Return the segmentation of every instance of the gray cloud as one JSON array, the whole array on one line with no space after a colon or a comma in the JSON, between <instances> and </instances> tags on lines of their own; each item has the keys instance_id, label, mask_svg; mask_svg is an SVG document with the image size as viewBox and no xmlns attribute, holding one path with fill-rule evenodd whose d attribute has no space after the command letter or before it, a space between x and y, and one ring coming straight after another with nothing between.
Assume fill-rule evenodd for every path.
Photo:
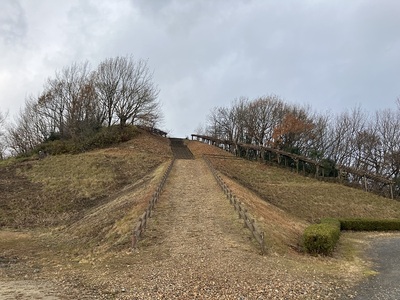
<instances>
[{"instance_id":1,"label":"gray cloud","mask_svg":"<svg viewBox=\"0 0 400 300\"><path fill-rule=\"evenodd\" d=\"M27 26L23 9L18 1L8 0L2 1L2 8L0 12L0 35L2 40L4 44L9 45L19 43L23 40L26 35Z\"/></svg>"},{"instance_id":2,"label":"gray cloud","mask_svg":"<svg viewBox=\"0 0 400 300\"><path fill-rule=\"evenodd\" d=\"M235 98L242 96L254 97L274 93L293 103L307 103L319 110L341 111L361 103L368 110L394 107L395 99L399 96L400 38L396 31L400 26L400 3L394 0L336 1L291 0L279 1L244 0L228 1L196 0L192 1L174 0L61 1L39 0L21 2L20 6L7 2L12 9L8 23L15 24L0 30L14 29L1 34L1 38L9 40L1 46L0 95L0 110L23 105L25 95L39 91L45 78L53 75L55 70L76 61L89 60L94 66L104 58L133 53L134 57L147 59L161 90L160 97L165 112L165 128L171 130L172 134L182 136L189 134L204 120L212 107L227 105ZM5 18L0 17L0 24L5 23ZM17 46L23 39L24 47Z\"/></svg>"}]
</instances>

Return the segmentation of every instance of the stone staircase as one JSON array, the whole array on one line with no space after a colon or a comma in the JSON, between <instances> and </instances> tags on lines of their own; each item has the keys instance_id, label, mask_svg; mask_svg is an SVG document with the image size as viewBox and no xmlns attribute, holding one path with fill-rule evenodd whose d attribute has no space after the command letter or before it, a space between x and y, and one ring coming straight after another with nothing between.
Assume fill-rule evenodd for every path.
<instances>
[{"instance_id":1,"label":"stone staircase","mask_svg":"<svg viewBox=\"0 0 400 300\"><path fill-rule=\"evenodd\" d=\"M170 143L173 154L175 159L194 159L194 157L192 153L189 149L184 143L184 139L176 138L170 138Z\"/></svg>"}]
</instances>

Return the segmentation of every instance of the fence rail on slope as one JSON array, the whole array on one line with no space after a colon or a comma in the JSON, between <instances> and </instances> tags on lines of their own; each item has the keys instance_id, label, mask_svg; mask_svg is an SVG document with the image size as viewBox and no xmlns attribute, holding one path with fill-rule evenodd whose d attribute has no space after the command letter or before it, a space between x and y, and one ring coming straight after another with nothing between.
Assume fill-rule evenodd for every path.
<instances>
[{"instance_id":1,"label":"fence rail on slope","mask_svg":"<svg viewBox=\"0 0 400 300\"><path fill-rule=\"evenodd\" d=\"M245 225L251 232L256 241L259 243L263 256L266 252L266 248L264 236L264 232L260 230L258 226L256 225L255 220L247 211L243 204L237 198L229 188L215 169L210 161L207 156L203 156L203 157L216 180L222 189L229 200L231 204L238 213L239 218L244 220Z\"/></svg>"},{"instance_id":2,"label":"fence rail on slope","mask_svg":"<svg viewBox=\"0 0 400 300\"><path fill-rule=\"evenodd\" d=\"M156 190L153 195L152 199L150 200L147 208L144 213L140 216L139 220L134 228L132 232L132 243L131 245L132 249L136 248L137 244L143 233L146 228L148 220L151 216L152 212L154 209L155 205L158 201L163 188L172 168L175 161L173 158L164 174Z\"/></svg>"},{"instance_id":3,"label":"fence rail on slope","mask_svg":"<svg viewBox=\"0 0 400 300\"><path fill-rule=\"evenodd\" d=\"M242 157L243 151L243 157L250 160L256 160L270 162L276 161L278 165L283 165L287 167L296 169L297 173L312 174L316 178L322 180L327 180L331 178L343 184L347 182L353 185L359 186L369 192L373 192L374 184L382 185L382 191L374 191L384 196L394 199L394 189L395 181L369 172L340 165L329 167L319 162L303 156L268 147L248 144L235 143L231 141L217 139L208 136L192 134L192 139L196 138L198 140L205 143L216 146ZM329 175L333 172L333 176Z\"/></svg>"}]
</instances>

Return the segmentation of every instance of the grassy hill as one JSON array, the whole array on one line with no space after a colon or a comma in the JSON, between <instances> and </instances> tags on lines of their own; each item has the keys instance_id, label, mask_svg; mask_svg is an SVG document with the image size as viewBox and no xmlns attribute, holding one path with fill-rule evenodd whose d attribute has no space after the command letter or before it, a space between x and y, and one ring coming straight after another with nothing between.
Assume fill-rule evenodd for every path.
<instances>
[{"instance_id":1,"label":"grassy hill","mask_svg":"<svg viewBox=\"0 0 400 300\"><path fill-rule=\"evenodd\" d=\"M113 147L72 155L53 155L41 160L34 157L19 160L15 159L0 162L0 190L2 197L0 204L0 226L10 228L29 228L53 226L67 226L70 234L95 243L113 235L115 239L119 239L115 233L122 230L127 232L144 208L161 173L172 156L168 139L152 135L143 131L139 131L138 135L132 140ZM400 203L360 190L333 183L327 183L293 173L285 169L240 159L221 149L195 141L188 141L188 146L197 158L210 153L212 164L224 175L224 179L241 199L263 227L270 244L280 251L288 247L297 249L302 232L309 223L325 217L355 217L400 218ZM126 199L127 193L132 198ZM123 218L127 218L125 225Z\"/></svg>"},{"instance_id":2,"label":"grassy hill","mask_svg":"<svg viewBox=\"0 0 400 300\"><path fill-rule=\"evenodd\" d=\"M222 173L253 191L270 203L299 218L312 222L321 218L328 217L355 217L400 218L400 202L389 199L379 196L357 189L349 187L336 183L329 183L320 181L310 177L305 177L296 173L277 167L235 158L225 151L221 150L217 148L210 150L208 145L201 144L199 143L197 152L219 154L210 158L214 166Z\"/></svg>"},{"instance_id":3,"label":"grassy hill","mask_svg":"<svg viewBox=\"0 0 400 300\"><path fill-rule=\"evenodd\" d=\"M0 161L0 255L4 260L18 261L13 267L6 270L9 277L39 278L57 278L63 282L79 283L88 287L114 293L113 279L118 277L125 285L127 278L136 278L142 263L150 263L151 251L158 248L160 241L154 240L149 228L138 250L129 251L132 228L144 210L172 157L169 140L140 131L133 140L111 147L73 155L59 155L49 156L41 160L35 157ZM350 286L368 271L368 266L358 254L366 245L365 238L345 233L333 257L312 257L298 252L303 231L309 224L323 217L363 217L396 218L400 217L400 203L352 188L304 177L283 169L237 158L225 151L196 141L187 141L188 146L197 159L208 153L210 159L232 191L237 195L265 233L268 255L259 258L274 270L283 271L299 278L310 276L322 283L339 282ZM137 253L149 261L136 261ZM168 183L165 192L168 196Z\"/></svg>"},{"instance_id":4,"label":"grassy hill","mask_svg":"<svg viewBox=\"0 0 400 300\"><path fill-rule=\"evenodd\" d=\"M238 158L227 152L216 147L195 141L189 141L188 146L198 158L207 153L215 168L224 175L224 179L228 184L241 199L252 214L257 217L266 234L267 242L278 252L286 251L286 247L299 249L303 231L308 224L326 217L362 217L385 218L400 218L400 202L336 183L328 183L294 173L286 169Z\"/></svg>"},{"instance_id":5,"label":"grassy hill","mask_svg":"<svg viewBox=\"0 0 400 300\"><path fill-rule=\"evenodd\" d=\"M0 207L0 226L20 228L54 225L65 225L82 217L90 209L110 201L122 190L127 189L141 179L155 171L161 165L172 157L168 139L154 136L142 131L138 131L138 135L132 140L110 148L96 150L84 153L72 155L59 155L49 156L41 160L34 157L22 159L14 159L0 162L0 192L2 196Z\"/></svg>"}]
</instances>

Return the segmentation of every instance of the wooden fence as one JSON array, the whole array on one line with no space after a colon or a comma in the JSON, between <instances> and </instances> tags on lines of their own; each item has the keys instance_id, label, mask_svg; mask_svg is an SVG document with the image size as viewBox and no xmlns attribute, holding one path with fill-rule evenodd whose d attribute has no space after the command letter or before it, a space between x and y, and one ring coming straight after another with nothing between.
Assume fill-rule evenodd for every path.
<instances>
[{"instance_id":1,"label":"wooden fence","mask_svg":"<svg viewBox=\"0 0 400 300\"><path fill-rule=\"evenodd\" d=\"M310 174L318 179L326 180L328 178L334 178L341 183L346 183L346 178L348 183L355 183L367 191L373 191L371 187L376 183L386 187L386 194L381 195L387 196L394 200L394 181L372 173L340 165L331 166L327 166L322 163L303 156L268 147L248 144L235 143L231 141L216 139L208 136L192 134L192 140L195 138L200 141L226 150L238 156L251 160L256 160L264 162L275 162L280 165L296 170L297 173Z\"/></svg>"},{"instance_id":2,"label":"wooden fence","mask_svg":"<svg viewBox=\"0 0 400 300\"><path fill-rule=\"evenodd\" d=\"M137 244L145 229L149 218L150 218L155 205L158 201L160 195L173 166L175 159L173 159L164 174L161 181L153 195L152 199L150 200L147 208L144 213L140 216L139 220L133 230L132 235L132 249L136 248Z\"/></svg>"},{"instance_id":3,"label":"wooden fence","mask_svg":"<svg viewBox=\"0 0 400 300\"><path fill-rule=\"evenodd\" d=\"M149 126L137 125L138 128L145 130L153 134L158 135L165 137L167 136L167 132L165 132L157 128Z\"/></svg>"},{"instance_id":4,"label":"wooden fence","mask_svg":"<svg viewBox=\"0 0 400 300\"><path fill-rule=\"evenodd\" d=\"M212 173L215 178L229 200L231 204L238 213L239 218L244 220L244 224L251 232L253 236L260 245L261 251L263 255L266 253L266 248L264 236L264 232L260 230L256 224L254 218L246 211L248 210L244 208L243 203L241 203L229 188L215 169L210 161L207 156L203 156L203 157Z\"/></svg>"}]
</instances>

